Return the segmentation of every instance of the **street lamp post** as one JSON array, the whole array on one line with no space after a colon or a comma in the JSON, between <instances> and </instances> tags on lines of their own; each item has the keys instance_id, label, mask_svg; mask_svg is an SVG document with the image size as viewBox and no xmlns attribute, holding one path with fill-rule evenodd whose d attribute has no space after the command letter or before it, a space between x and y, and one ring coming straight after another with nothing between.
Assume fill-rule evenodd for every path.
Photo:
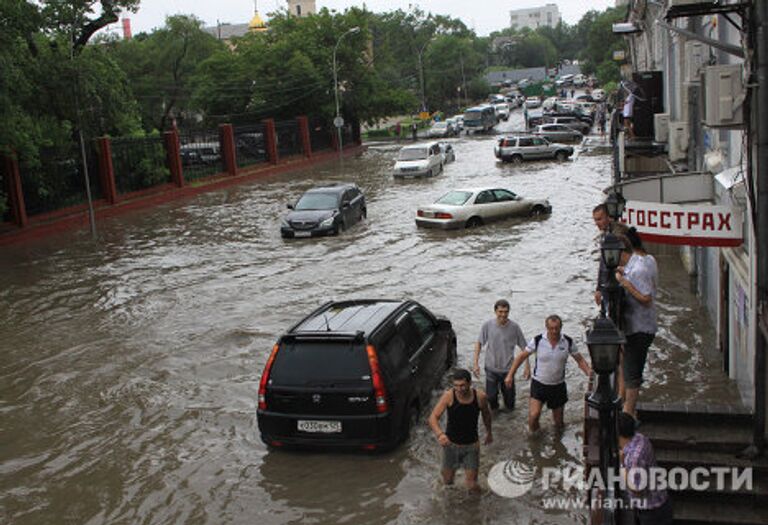
<instances>
[{"instance_id":1,"label":"street lamp post","mask_svg":"<svg viewBox=\"0 0 768 525\"><path fill-rule=\"evenodd\" d=\"M601 507L609 510L603 513L602 523L607 525L615 523L615 514L609 509L616 509L613 504L618 496L613 482L614 478L611 474L618 473L618 449L616 431L616 414L621 405L621 400L616 394L615 389L611 382L611 375L615 373L619 357L619 348L626 340L611 319L602 315L594 321L592 330L588 331L586 343L589 349L592 367L598 377L598 386L587 399L588 405L599 412L599 466L601 477L606 489L602 499L609 502Z\"/></svg>"},{"instance_id":2,"label":"street lamp post","mask_svg":"<svg viewBox=\"0 0 768 525\"><path fill-rule=\"evenodd\" d=\"M425 81L423 63L423 54L426 48L433 39L434 41L434 36L428 40L424 44L418 51L418 57L420 78L421 96L421 111L423 112L427 111L425 93Z\"/></svg>"},{"instance_id":3,"label":"street lamp post","mask_svg":"<svg viewBox=\"0 0 768 525\"><path fill-rule=\"evenodd\" d=\"M624 250L624 245L617 236L610 232L604 236L600 249L602 259L606 269L606 277L601 284L601 291L602 295L601 310L603 316L606 312L606 302L607 304L608 316L616 325L620 324L620 308L622 290L623 290L616 279L615 272L620 263L621 252Z\"/></svg>"},{"instance_id":4,"label":"street lamp post","mask_svg":"<svg viewBox=\"0 0 768 525\"><path fill-rule=\"evenodd\" d=\"M337 129L338 148L339 154L339 160L342 161L343 157L343 151L342 134L341 129L344 125L344 121L340 114L339 89L337 65L337 52L340 42L346 35L358 33L361 29L356 26L348 30L341 35L338 38L333 51L333 64L334 86L336 116L334 120L334 125Z\"/></svg>"}]
</instances>

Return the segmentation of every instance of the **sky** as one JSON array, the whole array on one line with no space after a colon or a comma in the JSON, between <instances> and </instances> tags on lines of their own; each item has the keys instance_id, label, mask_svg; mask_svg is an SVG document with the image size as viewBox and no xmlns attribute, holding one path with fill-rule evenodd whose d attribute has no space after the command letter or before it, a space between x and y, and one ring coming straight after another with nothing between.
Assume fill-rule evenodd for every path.
<instances>
[{"instance_id":1,"label":"sky","mask_svg":"<svg viewBox=\"0 0 768 525\"><path fill-rule=\"evenodd\" d=\"M557 4L564 22L574 24L590 9L602 10L615 5L615 0L516 0L512 1L496 0L368 0L364 2L345 0L316 0L317 9L325 8L342 12L349 7L366 5L369 11L384 12L399 9L407 10L410 4L417 6L426 12L445 15L460 19L480 36L487 36L490 32L500 30L509 25L509 10L515 9L539 7L549 3ZM224 23L247 23L254 13L254 0L141 0L139 11L135 13L127 13L134 33L151 30L163 26L166 15L181 14L192 14L204 21L206 25L214 26L218 21ZM263 18L268 19L268 13L287 6L287 2L280 0L257 0L258 9ZM112 30L117 31L119 26L115 23Z\"/></svg>"}]
</instances>

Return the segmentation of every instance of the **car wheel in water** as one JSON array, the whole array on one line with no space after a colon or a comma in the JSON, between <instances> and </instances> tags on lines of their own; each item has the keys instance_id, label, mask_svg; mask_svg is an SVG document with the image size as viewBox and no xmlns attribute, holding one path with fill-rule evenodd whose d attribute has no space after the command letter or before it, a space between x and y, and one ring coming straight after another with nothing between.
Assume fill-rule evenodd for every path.
<instances>
[{"instance_id":1,"label":"car wheel in water","mask_svg":"<svg viewBox=\"0 0 768 525\"><path fill-rule=\"evenodd\" d=\"M482 219L480 217L474 216L476 217L471 217L466 223L466 228L469 229L477 227L482 225L483 223Z\"/></svg>"},{"instance_id":2,"label":"car wheel in water","mask_svg":"<svg viewBox=\"0 0 768 525\"><path fill-rule=\"evenodd\" d=\"M533 207L530 213L531 218L532 217L537 217L545 214L545 210L542 206L538 206L538 205Z\"/></svg>"},{"instance_id":3,"label":"car wheel in water","mask_svg":"<svg viewBox=\"0 0 768 525\"><path fill-rule=\"evenodd\" d=\"M345 230L343 221L339 221L336 225L335 231L335 235L338 235L344 232L344 228Z\"/></svg>"},{"instance_id":4,"label":"car wheel in water","mask_svg":"<svg viewBox=\"0 0 768 525\"><path fill-rule=\"evenodd\" d=\"M568 156L569 155L565 152L564 151L560 151L556 152L555 157L556 161L560 162L564 162L567 160Z\"/></svg>"},{"instance_id":5,"label":"car wheel in water","mask_svg":"<svg viewBox=\"0 0 768 525\"><path fill-rule=\"evenodd\" d=\"M513 155L511 158L511 162L516 165L521 165L523 161L523 160L522 156L518 155Z\"/></svg>"}]
</instances>

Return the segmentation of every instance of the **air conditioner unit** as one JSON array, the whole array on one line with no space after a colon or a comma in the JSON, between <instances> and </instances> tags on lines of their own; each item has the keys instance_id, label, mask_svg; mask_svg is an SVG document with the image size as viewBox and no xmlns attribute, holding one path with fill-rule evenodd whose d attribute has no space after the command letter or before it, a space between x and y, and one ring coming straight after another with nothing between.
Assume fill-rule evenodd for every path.
<instances>
[{"instance_id":1,"label":"air conditioner unit","mask_svg":"<svg viewBox=\"0 0 768 525\"><path fill-rule=\"evenodd\" d=\"M701 79L702 68L708 64L709 60L709 47L702 42L690 40L685 43L685 82L690 83L698 83Z\"/></svg>"},{"instance_id":2,"label":"air conditioner unit","mask_svg":"<svg viewBox=\"0 0 768 525\"><path fill-rule=\"evenodd\" d=\"M745 91L742 76L742 67L739 63L706 67L705 72L704 91L705 113L704 124L711 127L723 127L728 128L739 127L744 124L743 111L743 105L745 98Z\"/></svg>"},{"instance_id":3,"label":"air conditioner unit","mask_svg":"<svg viewBox=\"0 0 768 525\"><path fill-rule=\"evenodd\" d=\"M654 116L654 138L655 142L660 143L664 143L668 141L669 127L669 121L670 117L669 113L655 113Z\"/></svg>"},{"instance_id":4,"label":"air conditioner unit","mask_svg":"<svg viewBox=\"0 0 768 525\"><path fill-rule=\"evenodd\" d=\"M677 121L671 121L669 124L669 133L668 156L670 161L678 161L686 159L689 142L689 130L687 122Z\"/></svg>"}]
</instances>

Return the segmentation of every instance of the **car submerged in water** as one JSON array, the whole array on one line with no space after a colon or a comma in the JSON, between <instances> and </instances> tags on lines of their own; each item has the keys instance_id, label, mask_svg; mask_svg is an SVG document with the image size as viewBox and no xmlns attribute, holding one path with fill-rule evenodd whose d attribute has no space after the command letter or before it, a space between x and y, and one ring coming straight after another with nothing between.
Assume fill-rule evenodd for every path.
<instances>
[{"instance_id":1,"label":"car submerged in water","mask_svg":"<svg viewBox=\"0 0 768 525\"><path fill-rule=\"evenodd\" d=\"M479 226L489 222L517 216L530 217L550 214L553 208L547 199L526 199L507 189L483 187L477 188L454 189L445 194L432 204L418 207L415 219L417 226L446 229L471 228Z\"/></svg>"},{"instance_id":2,"label":"car submerged in water","mask_svg":"<svg viewBox=\"0 0 768 525\"><path fill-rule=\"evenodd\" d=\"M293 205L289 204L288 209L293 210L282 219L280 231L283 238L292 238L311 237L329 235L337 235L366 217L367 213L365 198L362 192L355 184L347 183L310 189Z\"/></svg>"}]
</instances>

